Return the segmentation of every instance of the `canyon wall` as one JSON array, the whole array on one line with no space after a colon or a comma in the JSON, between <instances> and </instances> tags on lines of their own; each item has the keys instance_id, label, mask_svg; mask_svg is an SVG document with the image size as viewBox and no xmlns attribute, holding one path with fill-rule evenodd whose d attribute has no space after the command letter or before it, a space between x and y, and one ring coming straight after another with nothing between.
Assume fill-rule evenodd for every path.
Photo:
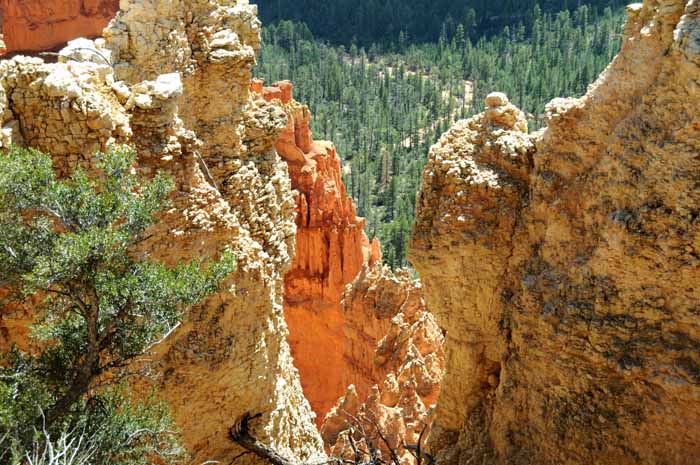
<instances>
[{"instance_id":1,"label":"canyon wall","mask_svg":"<svg viewBox=\"0 0 700 465\"><path fill-rule=\"evenodd\" d=\"M316 416L317 425L345 392L352 392L358 407L352 414L369 415L397 445L416 440L434 407L443 363L442 335L422 301L420 287L407 275L396 276L382 266L379 242L370 243L341 178L341 162L332 143L312 140L309 108L294 101L289 81L267 87L249 76L259 44L259 23L247 1L187 2L123 1L117 18L96 42L78 39L62 50L56 65L43 64L41 60L21 58L2 64L0 95L4 103L0 143L4 148L13 143L33 146L53 154L56 167L65 174L78 164L91 168L94 153L118 142L135 145L139 153L138 169L147 176L161 168L173 174L179 184L173 208L143 251L167 262L215 255L225 246L236 249L242 269L230 279L231 289L192 310L181 327L157 348L158 389L171 403L193 460L225 459L236 450L224 437L228 425L245 410L268 412L255 434L286 456L307 459L321 454L320 439L307 422ZM42 7L28 0L0 6L8 52L48 50L80 35L95 36L116 11L116 3L50 2ZM0 315L0 345L15 343L26 348L31 308L4 307ZM342 455L348 419L336 409L324 428L327 446ZM314 414L301 396L287 345L282 341L288 330L279 319L282 293L292 352ZM285 160L294 191L290 192L284 164ZM288 270L282 291L279 278Z\"/></svg>"},{"instance_id":2,"label":"canyon wall","mask_svg":"<svg viewBox=\"0 0 700 465\"><path fill-rule=\"evenodd\" d=\"M101 40L73 42L56 64L47 64L36 58L17 57L0 63L0 149L14 143L38 148L52 154L56 169L65 174L79 164L91 169L95 152L123 142L134 146L138 151L137 170L147 177L162 169L176 180L173 203L140 252L166 262L213 257L226 247L235 253L239 267L227 280L226 289L191 309L180 326L154 349L154 388L169 403L193 465L209 460L230 463L242 450L227 438L229 428L246 410L265 414L253 424L255 436L292 460L316 462L325 456L309 404L304 397L286 339L287 328L283 313L284 274L290 267L295 251L295 200L285 163L278 156L273 145L288 120L283 110L249 95L251 72L259 46L259 28L255 7L246 0L191 1L121 0L122 10ZM30 308L0 308L0 335L6 341L23 337L22 327L31 317ZM258 461L248 456L237 459L242 464Z\"/></svg>"},{"instance_id":3,"label":"canyon wall","mask_svg":"<svg viewBox=\"0 0 700 465\"><path fill-rule=\"evenodd\" d=\"M394 273L382 265L380 246L376 239L370 244L364 232L364 220L357 217L352 199L348 199L341 176L341 162L332 143L314 141L311 134L309 109L293 99L293 85L285 80L265 88L263 80L254 80L250 88L265 100L281 106L288 115L288 122L276 143L278 153L287 161L292 185L296 191L297 219L297 253L285 278L284 313L290 329L288 338L305 393L316 413L324 442L332 455L349 459L354 457L348 434L360 444L371 436L388 461L390 452L377 436L378 429L400 454L403 464L415 463L403 444L416 444L422 431L427 438L444 368L443 336L434 316L426 309L420 284L405 270ZM369 436L362 435L354 422L359 422Z\"/></svg>"},{"instance_id":4,"label":"canyon wall","mask_svg":"<svg viewBox=\"0 0 700 465\"><path fill-rule=\"evenodd\" d=\"M67 41L80 37L97 38L119 9L119 0L0 0L0 35L4 35L5 51L0 46L0 54L7 53L51 50L63 46Z\"/></svg>"},{"instance_id":5,"label":"canyon wall","mask_svg":"<svg viewBox=\"0 0 700 465\"><path fill-rule=\"evenodd\" d=\"M352 383L363 396L367 394L371 386L381 381L381 376L375 372L371 356L378 341L386 334L390 324L387 319L380 319L366 311L344 311L341 302L345 287L355 279L364 267L373 265L381 260L379 242L370 243L364 231L365 220L357 216L353 200L348 198L341 175L341 161L333 144L326 141L314 141L310 129L311 114L308 108L293 99L293 85L285 80L265 88L261 79L253 82L253 91L268 101L274 102L285 110L289 120L276 143L277 151L288 164L293 189L297 192L296 242L297 254L285 279L284 310L290 333L288 338L305 393L317 415L317 425L321 425L324 416Z\"/></svg>"},{"instance_id":6,"label":"canyon wall","mask_svg":"<svg viewBox=\"0 0 700 465\"><path fill-rule=\"evenodd\" d=\"M700 321L698 315L700 264L700 3L696 0L651 0L629 6L621 53L580 99L555 99L546 108L546 128L530 136L524 116L502 93L488 96L485 113L458 123L432 148L424 174L409 255L424 281L426 300L446 332L447 367L430 442L439 463L542 464L694 464L700 461Z\"/></svg>"}]
</instances>

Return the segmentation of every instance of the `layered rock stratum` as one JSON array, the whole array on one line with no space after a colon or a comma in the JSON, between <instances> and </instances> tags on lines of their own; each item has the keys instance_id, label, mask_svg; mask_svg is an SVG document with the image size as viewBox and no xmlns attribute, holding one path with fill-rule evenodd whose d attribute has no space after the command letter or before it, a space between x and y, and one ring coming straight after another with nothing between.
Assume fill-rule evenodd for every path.
<instances>
[{"instance_id":1,"label":"layered rock stratum","mask_svg":"<svg viewBox=\"0 0 700 465\"><path fill-rule=\"evenodd\" d=\"M629 6L621 52L581 99L555 99L546 108L546 129L529 135L524 115L500 93L488 96L485 113L457 123L431 150L417 204L417 217L410 245L410 259L422 276L427 303L445 329L447 365L430 442L440 464L475 463L504 464L692 464L700 462L700 321L698 314L700 271L700 102L700 3L696 0L651 0Z\"/></svg>"},{"instance_id":2,"label":"layered rock stratum","mask_svg":"<svg viewBox=\"0 0 700 465\"><path fill-rule=\"evenodd\" d=\"M228 247L238 258L238 270L228 278L226 289L190 310L182 324L153 350L156 392L170 404L192 464L212 460L229 464L242 450L227 438L229 427L246 411L265 413L255 424L255 436L291 460L317 461L325 456L309 404L304 396L286 339L287 328L283 313L284 274L290 267L295 251L295 199L285 165L273 146L288 119L282 109L250 96L251 71L260 43L260 27L255 8L245 0L197 1L122 0L120 12L98 41L78 40L61 53L58 63L48 64L37 58L18 57L0 63L0 147L13 143L35 147L52 154L55 166L64 174L80 164L91 170L96 152L114 144L130 144L138 150L137 170L146 177L164 169L176 182L172 208L166 212L142 251L164 262L213 257ZM0 312L3 342L24 338L23 324L31 320L31 308L7 308ZM255 461L246 455L238 463Z\"/></svg>"},{"instance_id":3,"label":"layered rock stratum","mask_svg":"<svg viewBox=\"0 0 700 465\"><path fill-rule=\"evenodd\" d=\"M119 0L0 0L0 55L7 53L41 51L62 47L67 41L80 37L94 38L100 36L103 30L119 9Z\"/></svg>"},{"instance_id":4,"label":"layered rock stratum","mask_svg":"<svg viewBox=\"0 0 700 465\"><path fill-rule=\"evenodd\" d=\"M392 447L401 450L403 463L413 463L413 457L402 446L416 443L422 431L427 438L444 366L443 334L423 301L421 285L405 270L395 273L382 265L380 246L376 238L370 243L364 231L364 219L357 216L352 199L348 198L341 175L341 161L331 141L314 141L310 128L311 114L309 108L293 99L293 85L287 80L267 86L257 78L250 86L254 93L284 109L289 121L275 143L279 155L288 163L292 185L296 192L297 253L285 278L284 310L290 330L288 338L305 393L317 415L317 421L327 448L334 456L353 458L348 433L359 443L371 437L389 460L389 451L379 438L377 431L389 439ZM357 429L358 420L365 433Z\"/></svg>"},{"instance_id":5,"label":"layered rock stratum","mask_svg":"<svg viewBox=\"0 0 700 465\"><path fill-rule=\"evenodd\" d=\"M285 109L289 121L275 144L279 155L288 162L292 185L296 192L297 218L297 253L285 278L284 310L290 330L288 338L305 393L316 413L324 441L332 455L349 458L353 454L347 436L354 421L359 421L367 434L376 439L375 445L387 449L376 436L378 429L398 451L405 444L414 444L424 429L427 437L444 367L443 336L432 314L426 309L420 284L405 270L395 274L381 264L380 244L376 239L370 243L364 231L364 219L357 216L352 199L348 198L341 175L341 161L332 142L313 140L310 128L311 114L309 108L293 99L293 85L286 80L266 87L262 80L254 80L251 86L253 92ZM402 450L404 463L413 463L413 458L408 451ZM356 427L352 433L359 443L364 439ZM384 449L385 458L389 459L389 451Z\"/></svg>"}]
</instances>

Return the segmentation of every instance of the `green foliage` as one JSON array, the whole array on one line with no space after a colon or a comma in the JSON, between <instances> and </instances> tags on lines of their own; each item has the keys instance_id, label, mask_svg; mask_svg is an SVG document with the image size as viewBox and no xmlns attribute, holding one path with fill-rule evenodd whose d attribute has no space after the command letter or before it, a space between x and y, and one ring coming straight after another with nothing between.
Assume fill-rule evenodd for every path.
<instances>
[{"instance_id":1,"label":"green foliage","mask_svg":"<svg viewBox=\"0 0 700 465\"><path fill-rule=\"evenodd\" d=\"M30 453L23 455L12 455L11 463L20 463L28 465L89 465L93 463L93 455L95 454L96 448L88 438L74 431L63 433L55 439L49 436L47 432L42 432ZM6 454L15 454L16 450L6 450L0 453L0 460Z\"/></svg>"},{"instance_id":2,"label":"green foliage","mask_svg":"<svg viewBox=\"0 0 700 465\"><path fill-rule=\"evenodd\" d=\"M11 290L8 303L31 305L38 317L32 332L35 350L28 354L14 349L0 365L0 445L14 452L0 459L0 463L13 463L40 447L46 450L46 442L78 430L95 449L92 454L100 464L143 464L153 455L175 456L178 450L170 429L167 412L155 402L136 402L124 394L123 380L134 373L134 367L148 368L137 359L177 325L184 307L196 303L217 290L221 281L236 267L232 254L227 252L217 261L206 265L196 260L170 268L151 259L138 248L158 220L157 214L167 207L173 182L161 172L148 182L131 172L135 154L125 146L100 155L99 176L91 178L79 167L69 179L56 179L50 157L33 150L12 148L0 158L0 286Z\"/></svg>"},{"instance_id":3,"label":"green foliage","mask_svg":"<svg viewBox=\"0 0 700 465\"><path fill-rule=\"evenodd\" d=\"M18 384L5 383L3 387L8 388L0 391L0 406L4 407L4 414L0 419L0 431L5 431L5 436L0 438L0 446L5 449L0 455L0 464L19 465L28 462L42 464L68 465L74 463L114 465L142 465L158 457L174 464L184 456L184 451L180 446L166 405L151 398L136 400L130 397L126 386L108 386L87 398L80 399L74 406L71 421L59 427L44 427L45 417L41 419L42 423L27 431L23 426L32 422L44 399L34 397L35 391L24 391L19 386L42 387L42 379L26 380Z\"/></svg>"},{"instance_id":4,"label":"green foliage","mask_svg":"<svg viewBox=\"0 0 700 465\"><path fill-rule=\"evenodd\" d=\"M319 38L347 46L353 43L369 46L374 43L393 46L400 37L413 43L437 42L441 35L452 35L460 25L468 37L473 39L499 32L505 26L521 22L528 26L532 21L531 13L536 6L543 12L554 13L564 10L572 11L584 4L601 12L605 7L620 8L627 3L619 0L472 0L465 1L441 0L258 0L261 19L265 25L285 20L304 21Z\"/></svg>"},{"instance_id":5,"label":"green foliage","mask_svg":"<svg viewBox=\"0 0 700 465\"><path fill-rule=\"evenodd\" d=\"M309 105L313 115L312 128L317 137L333 140L349 169L344 177L349 192L356 202L359 214L367 218L367 232L370 237L379 236L383 246L385 262L394 267L406 265L406 245L414 218L415 200L429 148L455 119L467 117L482 110L484 97L491 91L505 91L514 103L530 114L530 124L533 129L541 126L544 106L551 98L579 95L617 53L624 14L622 10L598 9L583 4L571 13L567 9L553 15L538 7L520 11L522 19L494 34L472 42L467 32L471 26L466 23L443 28L436 42L415 44L400 35L398 44L373 45L367 50L356 45L335 47L315 40L307 25L285 21L267 26L263 32L263 49L256 72L270 82L288 78L294 82L297 99ZM474 97L465 96L466 80L474 85ZM309 2L302 2L288 12L304 11ZM322 11L338 8L336 2L327 2ZM340 31L348 23L341 21L335 24ZM511 10L521 3L512 2ZM551 10L556 2L547 2ZM601 5L607 2L585 2Z\"/></svg>"}]
</instances>

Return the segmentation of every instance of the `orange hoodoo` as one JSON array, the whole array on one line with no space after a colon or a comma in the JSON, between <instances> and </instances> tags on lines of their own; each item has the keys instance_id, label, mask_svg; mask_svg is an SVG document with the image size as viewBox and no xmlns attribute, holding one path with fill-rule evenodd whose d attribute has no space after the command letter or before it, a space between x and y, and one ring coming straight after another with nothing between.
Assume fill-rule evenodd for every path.
<instances>
[{"instance_id":1,"label":"orange hoodoo","mask_svg":"<svg viewBox=\"0 0 700 465\"><path fill-rule=\"evenodd\" d=\"M364 231L365 220L357 216L353 200L348 198L341 174L341 161L332 142L313 140L309 125L311 116L309 109L292 98L293 83L284 80L266 88L262 80L254 79L250 89L268 101L279 100L289 116L289 121L277 140L276 148L281 157L288 163L293 188L297 191L297 252L290 271L286 274L284 309L290 333L288 337L306 396L318 416L317 422L320 426L323 417L346 391L348 384L354 384L363 395L378 381L367 375L369 367L364 367L352 360L358 345L366 346L362 352L372 353L385 328L377 328L377 333L365 340L348 340L348 325L352 325L353 315L344 315L341 306L342 296L346 285L352 282L363 267L381 261L380 248L377 239L371 245Z\"/></svg>"}]
</instances>

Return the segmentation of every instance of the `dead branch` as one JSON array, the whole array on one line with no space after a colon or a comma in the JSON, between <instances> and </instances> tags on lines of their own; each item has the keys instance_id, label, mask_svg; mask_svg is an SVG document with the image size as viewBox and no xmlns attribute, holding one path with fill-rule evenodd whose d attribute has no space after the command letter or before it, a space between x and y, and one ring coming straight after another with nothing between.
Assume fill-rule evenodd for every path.
<instances>
[{"instance_id":1,"label":"dead branch","mask_svg":"<svg viewBox=\"0 0 700 465\"><path fill-rule=\"evenodd\" d=\"M425 459L425 465L434 465L435 461L433 456L423 450L417 445L411 445L405 444L404 448L409 451L417 458L419 456Z\"/></svg>"},{"instance_id":2,"label":"dead branch","mask_svg":"<svg viewBox=\"0 0 700 465\"><path fill-rule=\"evenodd\" d=\"M400 461L397 455L395 450L390 445L385 435L381 432L381 428L379 426L376 421L368 416L366 417L372 424L375 428L376 432L379 436L387 448L394 463L394 465L401 465Z\"/></svg>"},{"instance_id":3,"label":"dead branch","mask_svg":"<svg viewBox=\"0 0 700 465\"><path fill-rule=\"evenodd\" d=\"M424 434L427 428L427 424L425 425L424 425L419 436L417 444L417 454L416 452L417 465L421 465L422 460L421 447Z\"/></svg>"},{"instance_id":4,"label":"dead branch","mask_svg":"<svg viewBox=\"0 0 700 465\"><path fill-rule=\"evenodd\" d=\"M361 455L360 452L357 447L354 440L353 435L354 432L352 428L350 428L347 433L350 444L354 454L355 463L360 463L361 459Z\"/></svg>"},{"instance_id":5,"label":"dead branch","mask_svg":"<svg viewBox=\"0 0 700 465\"><path fill-rule=\"evenodd\" d=\"M255 454L259 457L268 460L274 465L298 465L293 462L281 456L277 452L263 444L250 434L250 422L255 419L261 417L261 413L252 415L247 411L233 426L229 432L230 439L245 449Z\"/></svg>"},{"instance_id":6,"label":"dead branch","mask_svg":"<svg viewBox=\"0 0 700 465\"><path fill-rule=\"evenodd\" d=\"M298 464L291 461L280 455L274 450L258 441L250 432L250 422L262 416L262 413L252 415L247 411L231 428L229 432L229 436L231 440L245 449L249 452L253 453L259 457L269 461L274 465L325 465L332 463L351 465L355 465L354 462L336 458L330 458L329 460L318 463L310 464ZM236 459L246 454L245 453L236 457Z\"/></svg>"},{"instance_id":7,"label":"dead branch","mask_svg":"<svg viewBox=\"0 0 700 465\"><path fill-rule=\"evenodd\" d=\"M236 456L230 465L234 463L237 459L247 454L252 453L274 465L326 465L330 464L341 465L387 465L386 461L381 458L381 454L378 448L374 446L372 438L366 432L361 420L345 411L349 420L349 428L346 432L354 455L354 461L337 457L331 457L327 460L315 463L296 463L282 456L274 450L257 440L250 432L250 423L254 420L261 417L262 413L252 415L247 411L229 430L229 438L247 451ZM434 457L421 448L423 437L427 429L427 424L420 433L418 445L404 445L402 446L417 458L417 465L422 465L425 459L425 465L434 465ZM371 418L366 419L373 424L376 433L386 446L391 456L392 465L401 465L398 455L395 449L390 446L388 440L380 430L379 425ZM358 429L370 451L363 451L355 441L354 434L354 427ZM369 455L369 460L363 460L363 454Z\"/></svg>"},{"instance_id":8,"label":"dead branch","mask_svg":"<svg viewBox=\"0 0 700 465\"><path fill-rule=\"evenodd\" d=\"M369 448L369 452L361 451L365 453L370 456L371 460L369 461L374 464L381 464L386 463L381 459L381 455L379 449L375 447L373 441L372 437L368 434L364 427L363 422L358 418L345 410L342 410L343 414L348 418L353 421L355 425L358 429L367 446ZM352 429L352 423L348 421L348 426Z\"/></svg>"},{"instance_id":9,"label":"dead branch","mask_svg":"<svg viewBox=\"0 0 700 465\"><path fill-rule=\"evenodd\" d=\"M243 452L234 457L229 464L229 465L233 465L238 459L242 457L253 453L252 451L247 450Z\"/></svg>"}]
</instances>

